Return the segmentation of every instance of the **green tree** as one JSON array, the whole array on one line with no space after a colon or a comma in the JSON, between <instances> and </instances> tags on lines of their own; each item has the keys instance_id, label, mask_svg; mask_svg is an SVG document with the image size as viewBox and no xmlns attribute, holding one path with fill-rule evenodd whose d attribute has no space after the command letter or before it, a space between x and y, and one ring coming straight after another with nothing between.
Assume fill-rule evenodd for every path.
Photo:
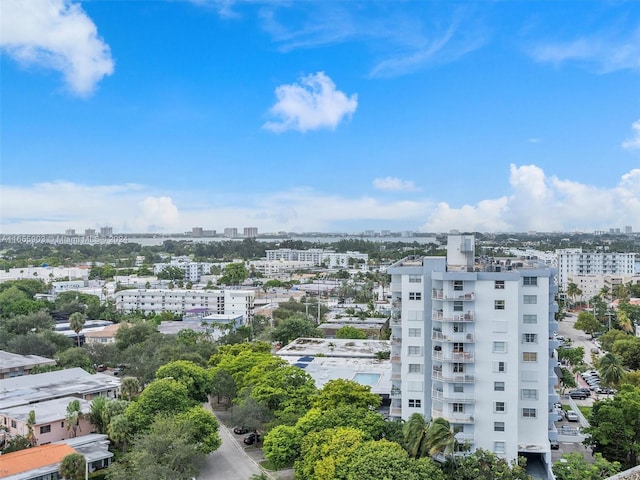
<instances>
[{"instance_id":1,"label":"green tree","mask_svg":"<svg viewBox=\"0 0 640 480\"><path fill-rule=\"evenodd\" d=\"M27 439L29 442L29 446L33 447L37 445L37 439L35 435L34 428L36 424L36 415L34 410L30 410L28 416L27 422L26 423L28 431L27 435Z\"/></svg>"},{"instance_id":2,"label":"green tree","mask_svg":"<svg viewBox=\"0 0 640 480\"><path fill-rule=\"evenodd\" d=\"M94 364L91 358L87 354L85 349L81 347L73 347L58 353L55 357L58 366L65 368L72 368L79 367L91 373L94 373Z\"/></svg>"},{"instance_id":3,"label":"green tree","mask_svg":"<svg viewBox=\"0 0 640 480\"><path fill-rule=\"evenodd\" d=\"M421 413L413 413L404 425L403 429L404 441L405 447L409 455L413 458L425 457L429 451L429 446L428 439L430 423Z\"/></svg>"},{"instance_id":4,"label":"green tree","mask_svg":"<svg viewBox=\"0 0 640 480\"><path fill-rule=\"evenodd\" d=\"M584 331L585 333L592 334L600 330L601 326L600 322L589 312L583 311L578 314L578 317L573 328Z\"/></svg>"},{"instance_id":5,"label":"green tree","mask_svg":"<svg viewBox=\"0 0 640 480\"><path fill-rule=\"evenodd\" d=\"M249 273L247 269L243 263L231 263L225 266L223 276L218 279L218 284L227 285L239 285L243 283L248 277Z\"/></svg>"},{"instance_id":6,"label":"green tree","mask_svg":"<svg viewBox=\"0 0 640 480\"><path fill-rule=\"evenodd\" d=\"M560 383L563 395L566 389L571 388L575 388L577 385L576 380L571 372L567 368L561 367L562 375L560 379Z\"/></svg>"},{"instance_id":7,"label":"green tree","mask_svg":"<svg viewBox=\"0 0 640 480\"><path fill-rule=\"evenodd\" d=\"M617 386L622 378L624 373L624 371L620 357L610 352L608 352L598 360L598 370L604 385Z\"/></svg>"},{"instance_id":8,"label":"green tree","mask_svg":"<svg viewBox=\"0 0 640 480\"><path fill-rule=\"evenodd\" d=\"M84 456L78 453L72 453L63 458L59 468L60 475L66 480L83 480L85 477L86 461Z\"/></svg>"},{"instance_id":9,"label":"green tree","mask_svg":"<svg viewBox=\"0 0 640 480\"><path fill-rule=\"evenodd\" d=\"M584 347L580 346L574 348L560 347L557 349L558 355L558 360L562 362L565 361L571 365L576 365L584 361Z\"/></svg>"},{"instance_id":10,"label":"green tree","mask_svg":"<svg viewBox=\"0 0 640 480\"><path fill-rule=\"evenodd\" d=\"M132 428L125 414L117 415L113 417L108 425L107 432L109 439L117 446L122 447L122 454L126 453L126 448L132 432Z\"/></svg>"},{"instance_id":11,"label":"green tree","mask_svg":"<svg viewBox=\"0 0 640 480\"><path fill-rule=\"evenodd\" d=\"M337 330L335 336L339 339L367 339L367 336L365 332L352 326L346 325Z\"/></svg>"},{"instance_id":12,"label":"green tree","mask_svg":"<svg viewBox=\"0 0 640 480\"><path fill-rule=\"evenodd\" d=\"M235 382L231 374L226 370L219 368L213 368L211 375L211 394L216 396L219 404L223 397L229 404L236 395L237 391Z\"/></svg>"},{"instance_id":13,"label":"green tree","mask_svg":"<svg viewBox=\"0 0 640 480\"><path fill-rule=\"evenodd\" d=\"M83 328L86 321L86 317L84 313L76 312L69 317L69 321L70 327L76 334L77 344L79 348L80 345L80 338L79 333Z\"/></svg>"},{"instance_id":14,"label":"green tree","mask_svg":"<svg viewBox=\"0 0 640 480\"><path fill-rule=\"evenodd\" d=\"M55 322L49 313L45 310L39 310L39 311L24 315L19 315L2 320L2 329L11 334L20 335L25 335L34 332L49 331L53 330Z\"/></svg>"},{"instance_id":15,"label":"green tree","mask_svg":"<svg viewBox=\"0 0 640 480\"><path fill-rule=\"evenodd\" d=\"M576 297L579 297L583 293L581 289L575 283L571 282L570 282L567 287L567 296L572 300L572 304L576 304Z\"/></svg>"},{"instance_id":16,"label":"green tree","mask_svg":"<svg viewBox=\"0 0 640 480\"><path fill-rule=\"evenodd\" d=\"M317 408L312 408L302 417L298 421L296 425L305 435L327 429L342 427L349 427L357 429L363 432L365 440L376 440L389 437L393 433L397 426L394 422L385 421L384 417L377 412L366 408L362 408L349 405L340 405L335 408L327 410L321 410Z\"/></svg>"},{"instance_id":17,"label":"green tree","mask_svg":"<svg viewBox=\"0 0 640 480\"><path fill-rule=\"evenodd\" d=\"M371 392L371 387L362 385L354 381L341 379L335 379L327 382L320 391L317 396L313 401L313 406L322 410L328 410L337 408L338 406L349 405L359 408L372 409L377 409L381 401L380 396Z\"/></svg>"},{"instance_id":18,"label":"green tree","mask_svg":"<svg viewBox=\"0 0 640 480\"><path fill-rule=\"evenodd\" d=\"M156 374L157 379L166 378L172 378L177 381L182 383L187 387L189 396L195 401L202 403L208 401L208 395L211 390L211 379L209 374L206 369L192 362L182 360L178 360L166 364L159 368Z\"/></svg>"},{"instance_id":19,"label":"green tree","mask_svg":"<svg viewBox=\"0 0 640 480\"><path fill-rule=\"evenodd\" d=\"M181 430L189 433L193 442L197 445L199 452L206 455L218 449L221 445L222 441L219 434L219 423L215 416L201 406L197 405L182 413L179 413L176 417L178 425L182 425Z\"/></svg>"},{"instance_id":20,"label":"green tree","mask_svg":"<svg viewBox=\"0 0 640 480\"><path fill-rule=\"evenodd\" d=\"M105 433L108 425L105 421L105 411L108 400L105 396L97 396L92 400L90 410L88 414L88 418L91 424L95 426L97 433Z\"/></svg>"},{"instance_id":21,"label":"green tree","mask_svg":"<svg viewBox=\"0 0 640 480\"><path fill-rule=\"evenodd\" d=\"M72 433L72 437L75 438L77 435L78 430L80 430L80 421L83 417L79 400L76 399L71 401L67 406L65 420L65 428Z\"/></svg>"},{"instance_id":22,"label":"green tree","mask_svg":"<svg viewBox=\"0 0 640 480\"><path fill-rule=\"evenodd\" d=\"M132 401L135 396L139 393L140 389L140 382L136 377L126 376L122 378L120 388L122 396L126 398L127 401Z\"/></svg>"},{"instance_id":23,"label":"green tree","mask_svg":"<svg viewBox=\"0 0 640 480\"><path fill-rule=\"evenodd\" d=\"M2 449L2 453L5 454L26 449L31 447L31 443L27 436L15 435L7 440L6 446Z\"/></svg>"},{"instance_id":24,"label":"green tree","mask_svg":"<svg viewBox=\"0 0 640 480\"><path fill-rule=\"evenodd\" d=\"M320 338L324 336L323 332L317 328L314 324L301 315L296 315L283 320L282 320L272 332L271 335L272 340L279 342L283 345L286 345L296 338Z\"/></svg>"},{"instance_id":25,"label":"green tree","mask_svg":"<svg viewBox=\"0 0 640 480\"><path fill-rule=\"evenodd\" d=\"M281 469L290 465L299 457L301 443L303 436L301 431L294 426L284 425L278 425L268 432L264 440L263 449L266 458L275 469Z\"/></svg>"},{"instance_id":26,"label":"green tree","mask_svg":"<svg viewBox=\"0 0 640 480\"><path fill-rule=\"evenodd\" d=\"M628 336L626 338L620 339L615 342L611 350L615 354L620 357L622 364L626 367L632 370L640 370L640 337Z\"/></svg>"},{"instance_id":27,"label":"green tree","mask_svg":"<svg viewBox=\"0 0 640 480\"><path fill-rule=\"evenodd\" d=\"M175 266L166 266L158 273L157 278L163 280L170 280L175 281L184 279L185 275L185 271L179 267Z\"/></svg>"},{"instance_id":28,"label":"green tree","mask_svg":"<svg viewBox=\"0 0 640 480\"><path fill-rule=\"evenodd\" d=\"M455 435L452 430L450 423L446 419L440 418L435 418L430 423L427 438L428 451L429 455L434 456L441 454L446 455L452 454L455 449L456 445Z\"/></svg>"},{"instance_id":29,"label":"green tree","mask_svg":"<svg viewBox=\"0 0 640 480\"><path fill-rule=\"evenodd\" d=\"M127 408L126 415L133 431L143 431L147 429L152 422L154 417L160 414L176 414L185 411L195 404L191 398L190 398L187 387L182 383L170 378L162 378L151 382L142 392L136 401L131 403Z\"/></svg>"},{"instance_id":30,"label":"green tree","mask_svg":"<svg viewBox=\"0 0 640 480\"><path fill-rule=\"evenodd\" d=\"M599 338L600 343L604 351L613 351L613 346L617 341L621 339L625 339L629 337L626 333L620 330L612 329L601 335Z\"/></svg>"},{"instance_id":31,"label":"green tree","mask_svg":"<svg viewBox=\"0 0 640 480\"><path fill-rule=\"evenodd\" d=\"M462 460L450 461L445 464L445 473L450 475L457 480L493 480L497 479L506 480L532 480L531 476L527 474L525 469L526 463L526 459L520 457L516 460L509 462L486 450L479 449L469 455L466 455Z\"/></svg>"},{"instance_id":32,"label":"green tree","mask_svg":"<svg viewBox=\"0 0 640 480\"><path fill-rule=\"evenodd\" d=\"M616 395L612 398L595 402L590 415L590 426L583 430L587 436L583 443L593 446L595 453L602 453L603 457L611 462L619 462L628 468L636 465L638 453L640 449L640 388L629 385L622 385Z\"/></svg>"},{"instance_id":33,"label":"green tree","mask_svg":"<svg viewBox=\"0 0 640 480\"><path fill-rule=\"evenodd\" d=\"M599 453L595 453L593 463L587 462L581 453L567 453L562 455L561 461L554 463L552 467L556 480L600 480L614 475L619 472L621 466L619 462L609 462Z\"/></svg>"}]
</instances>

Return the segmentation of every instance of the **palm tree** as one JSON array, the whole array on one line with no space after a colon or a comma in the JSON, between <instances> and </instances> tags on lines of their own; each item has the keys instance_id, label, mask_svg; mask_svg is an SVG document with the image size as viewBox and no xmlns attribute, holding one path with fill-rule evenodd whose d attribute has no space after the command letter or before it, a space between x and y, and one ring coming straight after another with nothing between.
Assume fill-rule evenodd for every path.
<instances>
[{"instance_id":1,"label":"palm tree","mask_svg":"<svg viewBox=\"0 0 640 480\"><path fill-rule=\"evenodd\" d=\"M74 439L77 435L77 431L80 430L80 421L83 417L79 400L74 400L69 403L67 407L67 411L65 419L66 425L66 429L72 431L72 436Z\"/></svg>"},{"instance_id":2,"label":"palm tree","mask_svg":"<svg viewBox=\"0 0 640 480\"><path fill-rule=\"evenodd\" d=\"M620 382L624 374L624 369L620 357L610 352L601 357L598 363L598 367L603 384L615 386Z\"/></svg>"},{"instance_id":3,"label":"palm tree","mask_svg":"<svg viewBox=\"0 0 640 480\"><path fill-rule=\"evenodd\" d=\"M123 454L126 452L127 441L130 435L130 425L124 413L113 417L107 428L109 438L117 445L121 445Z\"/></svg>"},{"instance_id":4,"label":"palm tree","mask_svg":"<svg viewBox=\"0 0 640 480\"><path fill-rule=\"evenodd\" d=\"M575 283L571 282L570 282L567 287L567 295L572 299L572 303L575 304L575 298L578 296L582 295L582 290Z\"/></svg>"},{"instance_id":5,"label":"palm tree","mask_svg":"<svg viewBox=\"0 0 640 480\"><path fill-rule=\"evenodd\" d=\"M86 315L80 312L75 312L69 317L69 321L70 327L76 334L78 347L80 346L80 338L79 333L83 328L86 321Z\"/></svg>"},{"instance_id":6,"label":"palm tree","mask_svg":"<svg viewBox=\"0 0 640 480\"><path fill-rule=\"evenodd\" d=\"M419 458L425 456L429 453L428 434L430 422L425 420L424 416L418 413L414 413L404 425L403 428L403 432L405 448L410 456L413 458Z\"/></svg>"},{"instance_id":7,"label":"palm tree","mask_svg":"<svg viewBox=\"0 0 640 480\"><path fill-rule=\"evenodd\" d=\"M135 377L124 377L121 381L121 394L129 401L131 401L134 395L138 393L140 389L140 384L139 380Z\"/></svg>"},{"instance_id":8,"label":"palm tree","mask_svg":"<svg viewBox=\"0 0 640 480\"><path fill-rule=\"evenodd\" d=\"M28 429L27 438L31 447L37 446L37 439L34 432L34 427L36 423L36 415L34 410L30 410L28 415L28 419L26 424Z\"/></svg>"},{"instance_id":9,"label":"palm tree","mask_svg":"<svg viewBox=\"0 0 640 480\"><path fill-rule=\"evenodd\" d=\"M455 450L456 442L455 435L452 430L449 421L443 418L435 418L430 424L428 430L427 446L428 446L430 455L435 456L439 454L447 455L451 453Z\"/></svg>"},{"instance_id":10,"label":"palm tree","mask_svg":"<svg viewBox=\"0 0 640 480\"><path fill-rule=\"evenodd\" d=\"M625 311L619 310L617 313L617 320L620 327L624 332L628 333L632 333L634 329L633 324L630 318Z\"/></svg>"}]
</instances>

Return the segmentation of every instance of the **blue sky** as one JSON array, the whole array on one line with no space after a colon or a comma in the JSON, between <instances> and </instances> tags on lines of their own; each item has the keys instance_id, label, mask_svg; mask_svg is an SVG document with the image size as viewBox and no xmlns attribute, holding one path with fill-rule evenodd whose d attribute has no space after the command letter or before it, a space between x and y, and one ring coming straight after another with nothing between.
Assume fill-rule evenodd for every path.
<instances>
[{"instance_id":1,"label":"blue sky","mask_svg":"<svg viewBox=\"0 0 640 480\"><path fill-rule=\"evenodd\" d=\"M51 233L109 225L117 232L181 232L198 225L208 229L257 226L261 232L292 231L360 232L365 229L443 232L453 229L483 231L590 231L630 225L640 231L640 4L633 1L495 1L461 2L421 1L144 1L1 0L0 5L0 232L5 233Z\"/></svg>"}]
</instances>

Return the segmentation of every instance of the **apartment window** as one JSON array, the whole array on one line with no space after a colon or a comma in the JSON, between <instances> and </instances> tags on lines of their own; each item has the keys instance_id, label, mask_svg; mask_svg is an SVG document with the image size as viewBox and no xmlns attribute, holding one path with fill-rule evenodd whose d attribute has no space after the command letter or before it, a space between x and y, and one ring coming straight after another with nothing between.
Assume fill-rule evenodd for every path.
<instances>
[{"instance_id":1,"label":"apartment window","mask_svg":"<svg viewBox=\"0 0 640 480\"><path fill-rule=\"evenodd\" d=\"M501 362L495 362L494 367L494 371L498 372L499 373L505 373L506 371L506 362Z\"/></svg>"},{"instance_id":2,"label":"apartment window","mask_svg":"<svg viewBox=\"0 0 640 480\"><path fill-rule=\"evenodd\" d=\"M499 391L504 392L505 390L505 382L494 382L494 391Z\"/></svg>"},{"instance_id":3,"label":"apartment window","mask_svg":"<svg viewBox=\"0 0 640 480\"><path fill-rule=\"evenodd\" d=\"M462 323L454 323L453 325L453 329L454 333L463 333L465 330L464 324Z\"/></svg>"},{"instance_id":4,"label":"apartment window","mask_svg":"<svg viewBox=\"0 0 640 480\"><path fill-rule=\"evenodd\" d=\"M409 399L408 402L408 406L411 408L421 408L421 399Z\"/></svg>"},{"instance_id":5,"label":"apartment window","mask_svg":"<svg viewBox=\"0 0 640 480\"><path fill-rule=\"evenodd\" d=\"M419 328L409 328L408 331L408 336L411 337L421 337L421 329Z\"/></svg>"},{"instance_id":6,"label":"apartment window","mask_svg":"<svg viewBox=\"0 0 640 480\"><path fill-rule=\"evenodd\" d=\"M523 323L526 324L537 324L537 315L533 314L526 314L524 315L523 316Z\"/></svg>"},{"instance_id":7,"label":"apartment window","mask_svg":"<svg viewBox=\"0 0 640 480\"><path fill-rule=\"evenodd\" d=\"M526 304L537 304L537 295L524 295L523 298L523 303Z\"/></svg>"},{"instance_id":8,"label":"apartment window","mask_svg":"<svg viewBox=\"0 0 640 480\"><path fill-rule=\"evenodd\" d=\"M455 413L464 413L464 404L462 403L452 403L452 411Z\"/></svg>"},{"instance_id":9,"label":"apartment window","mask_svg":"<svg viewBox=\"0 0 640 480\"><path fill-rule=\"evenodd\" d=\"M456 343L453 344L453 352L456 353L463 353L464 351L464 345L465 344L456 342Z\"/></svg>"},{"instance_id":10,"label":"apartment window","mask_svg":"<svg viewBox=\"0 0 640 480\"><path fill-rule=\"evenodd\" d=\"M537 334L531 333L527 333L523 334L523 343L536 343L538 342L538 338Z\"/></svg>"},{"instance_id":11,"label":"apartment window","mask_svg":"<svg viewBox=\"0 0 640 480\"><path fill-rule=\"evenodd\" d=\"M454 301L453 304L453 310L456 312L462 312L464 308L463 302L461 301Z\"/></svg>"},{"instance_id":12,"label":"apartment window","mask_svg":"<svg viewBox=\"0 0 640 480\"><path fill-rule=\"evenodd\" d=\"M494 405L494 412L498 413L502 413L506 412L506 403L504 402L495 402Z\"/></svg>"},{"instance_id":13,"label":"apartment window","mask_svg":"<svg viewBox=\"0 0 640 480\"><path fill-rule=\"evenodd\" d=\"M64 428L64 421L62 421L60 425L61 428Z\"/></svg>"},{"instance_id":14,"label":"apartment window","mask_svg":"<svg viewBox=\"0 0 640 480\"><path fill-rule=\"evenodd\" d=\"M523 408L522 410L522 414L523 418L536 418L537 414L537 412L535 408Z\"/></svg>"},{"instance_id":15,"label":"apartment window","mask_svg":"<svg viewBox=\"0 0 640 480\"><path fill-rule=\"evenodd\" d=\"M506 342L502 341L494 341L493 344L493 353L506 353L507 349L507 345Z\"/></svg>"},{"instance_id":16,"label":"apartment window","mask_svg":"<svg viewBox=\"0 0 640 480\"><path fill-rule=\"evenodd\" d=\"M452 367L453 371L453 373L464 373L465 369L464 368L464 364L462 363L453 363Z\"/></svg>"},{"instance_id":17,"label":"apartment window","mask_svg":"<svg viewBox=\"0 0 640 480\"><path fill-rule=\"evenodd\" d=\"M408 352L407 352L409 356L420 356L421 354L421 347L419 346L409 346L408 348Z\"/></svg>"},{"instance_id":18,"label":"apartment window","mask_svg":"<svg viewBox=\"0 0 640 480\"><path fill-rule=\"evenodd\" d=\"M464 391L464 385L462 384L457 383L453 385L453 389L454 393L463 393Z\"/></svg>"},{"instance_id":19,"label":"apartment window","mask_svg":"<svg viewBox=\"0 0 640 480\"><path fill-rule=\"evenodd\" d=\"M11 420L11 426L12 428L16 428L17 426L17 424L15 420Z\"/></svg>"},{"instance_id":20,"label":"apartment window","mask_svg":"<svg viewBox=\"0 0 640 480\"><path fill-rule=\"evenodd\" d=\"M521 399L524 400L537 400L538 398L538 390L536 389L521 389Z\"/></svg>"},{"instance_id":21,"label":"apartment window","mask_svg":"<svg viewBox=\"0 0 640 480\"><path fill-rule=\"evenodd\" d=\"M409 364L408 371L408 373L422 373L422 364Z\"/></svg>"},{"instance_id":22,"label":"apartment window","mask_svg":"<svg viewBox=\"0 0 640 480\"><path fill-rule=\"evenodd\" d=\"M506 444L505 442L501 442L497 441L495 442L494 443L494 452L497 454L502 454L506 453Z\"/></svg>"},{"instance_id":23,"label":"apartment window","mask_svg":"<svg viewBox=\"0 0 640 480\"><path fill-rule=\"evenodd\" d=\"M505 422L494 422L494 431L499 432L504 432L505 430Z\"/></svg>"},{"instance_id":24,"label":"apartment window","mask_svg":"<svg viewBox=\"0 0 640 480\"><path fill-rule=\"evenodd\" d=\"M495 289L503 289L505 288L505 284L504 280L496 280L494 286Z\"/></svg>"},{"instance_id":25,"label":"apartment window","mask_svg":"<svg viewBox=\"0 0 640 480\"><path fill-rule=\"evenodd\" d=\"M537 286L537 277L523 277L523 285L526 286Z\"/></svg>"},{"instance_id":26,"label":"apartment window","mask_svg":"<svg viewBox=\"0 0 640 480\"><path fill-rule=\"evenodd\" d=\"M494 303L494 309L497 310L504 310L505 308L505 301L503 300L495 300Z\"/></svg>"},{"instance_id":27,"label":"apartment window","mask_svg":"<svg viewBox=\"0 0 640 480\"><path fill-rule=\"evenodd\" d=\"M454 291L462 291L463 289L463 281L461 280L455 280L453 283Z\"/></svg>"},{"instance_id":28,"label":"apartment window","mask_svg":"<svg viewBox=\"0 0 640 480\"><path fill-rule=\"evenodd\" d=\"M523 362L537 362L537 352L523 352L522 358L523 360Z\"/></svg>"},{"instance_id":29,"label":"apartment window","mask_svg":"<svg viewBox=\"0 0 640 480\"><path fill-rule=\"evenodd\" d=\"M50 433L51 431L51 425L40 426L40 434Z\"/></svg>"},{"instance_id":30,"label":"apartment window","mask_svg":"<svg viewBox=\"0 0 640 480\"><path fill-rule=\"evenodd\" d=\"M411 274L408 277L408 282L411 283L422 283L422 279L421 275Z\"/></svg>"},{"instance_id":31,"label":"apartment window","mask_svg":"<svg viewBox=\"0 0 640 480\"><path fill-rule=\"evenodd\" d=\"M409 300L421 300L421 292L409 292Z\"/></svg>"}]
</instances>

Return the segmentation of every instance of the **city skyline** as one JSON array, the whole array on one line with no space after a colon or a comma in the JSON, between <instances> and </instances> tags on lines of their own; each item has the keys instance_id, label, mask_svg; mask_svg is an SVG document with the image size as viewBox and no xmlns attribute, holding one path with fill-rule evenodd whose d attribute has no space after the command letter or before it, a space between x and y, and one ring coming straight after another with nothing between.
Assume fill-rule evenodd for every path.
<instances>
[{"instance_id":1,"label":"city skyline","mask_svg":"<svg viewBox=\"0 0 640 480\"><path fill-rule=\"evenodd\" d=\"M6 0L0 3L0 83L2 126L0 133L0 234L53 233L111 225L118 234L188 232L195 226L220 230L230 225L256 227L260 232L465 231L494 232L608 231L612 227L640 229L640 9L632 2L338 2L221 1L81 2L65 0Z\"/></svg>"}]
</instances>

